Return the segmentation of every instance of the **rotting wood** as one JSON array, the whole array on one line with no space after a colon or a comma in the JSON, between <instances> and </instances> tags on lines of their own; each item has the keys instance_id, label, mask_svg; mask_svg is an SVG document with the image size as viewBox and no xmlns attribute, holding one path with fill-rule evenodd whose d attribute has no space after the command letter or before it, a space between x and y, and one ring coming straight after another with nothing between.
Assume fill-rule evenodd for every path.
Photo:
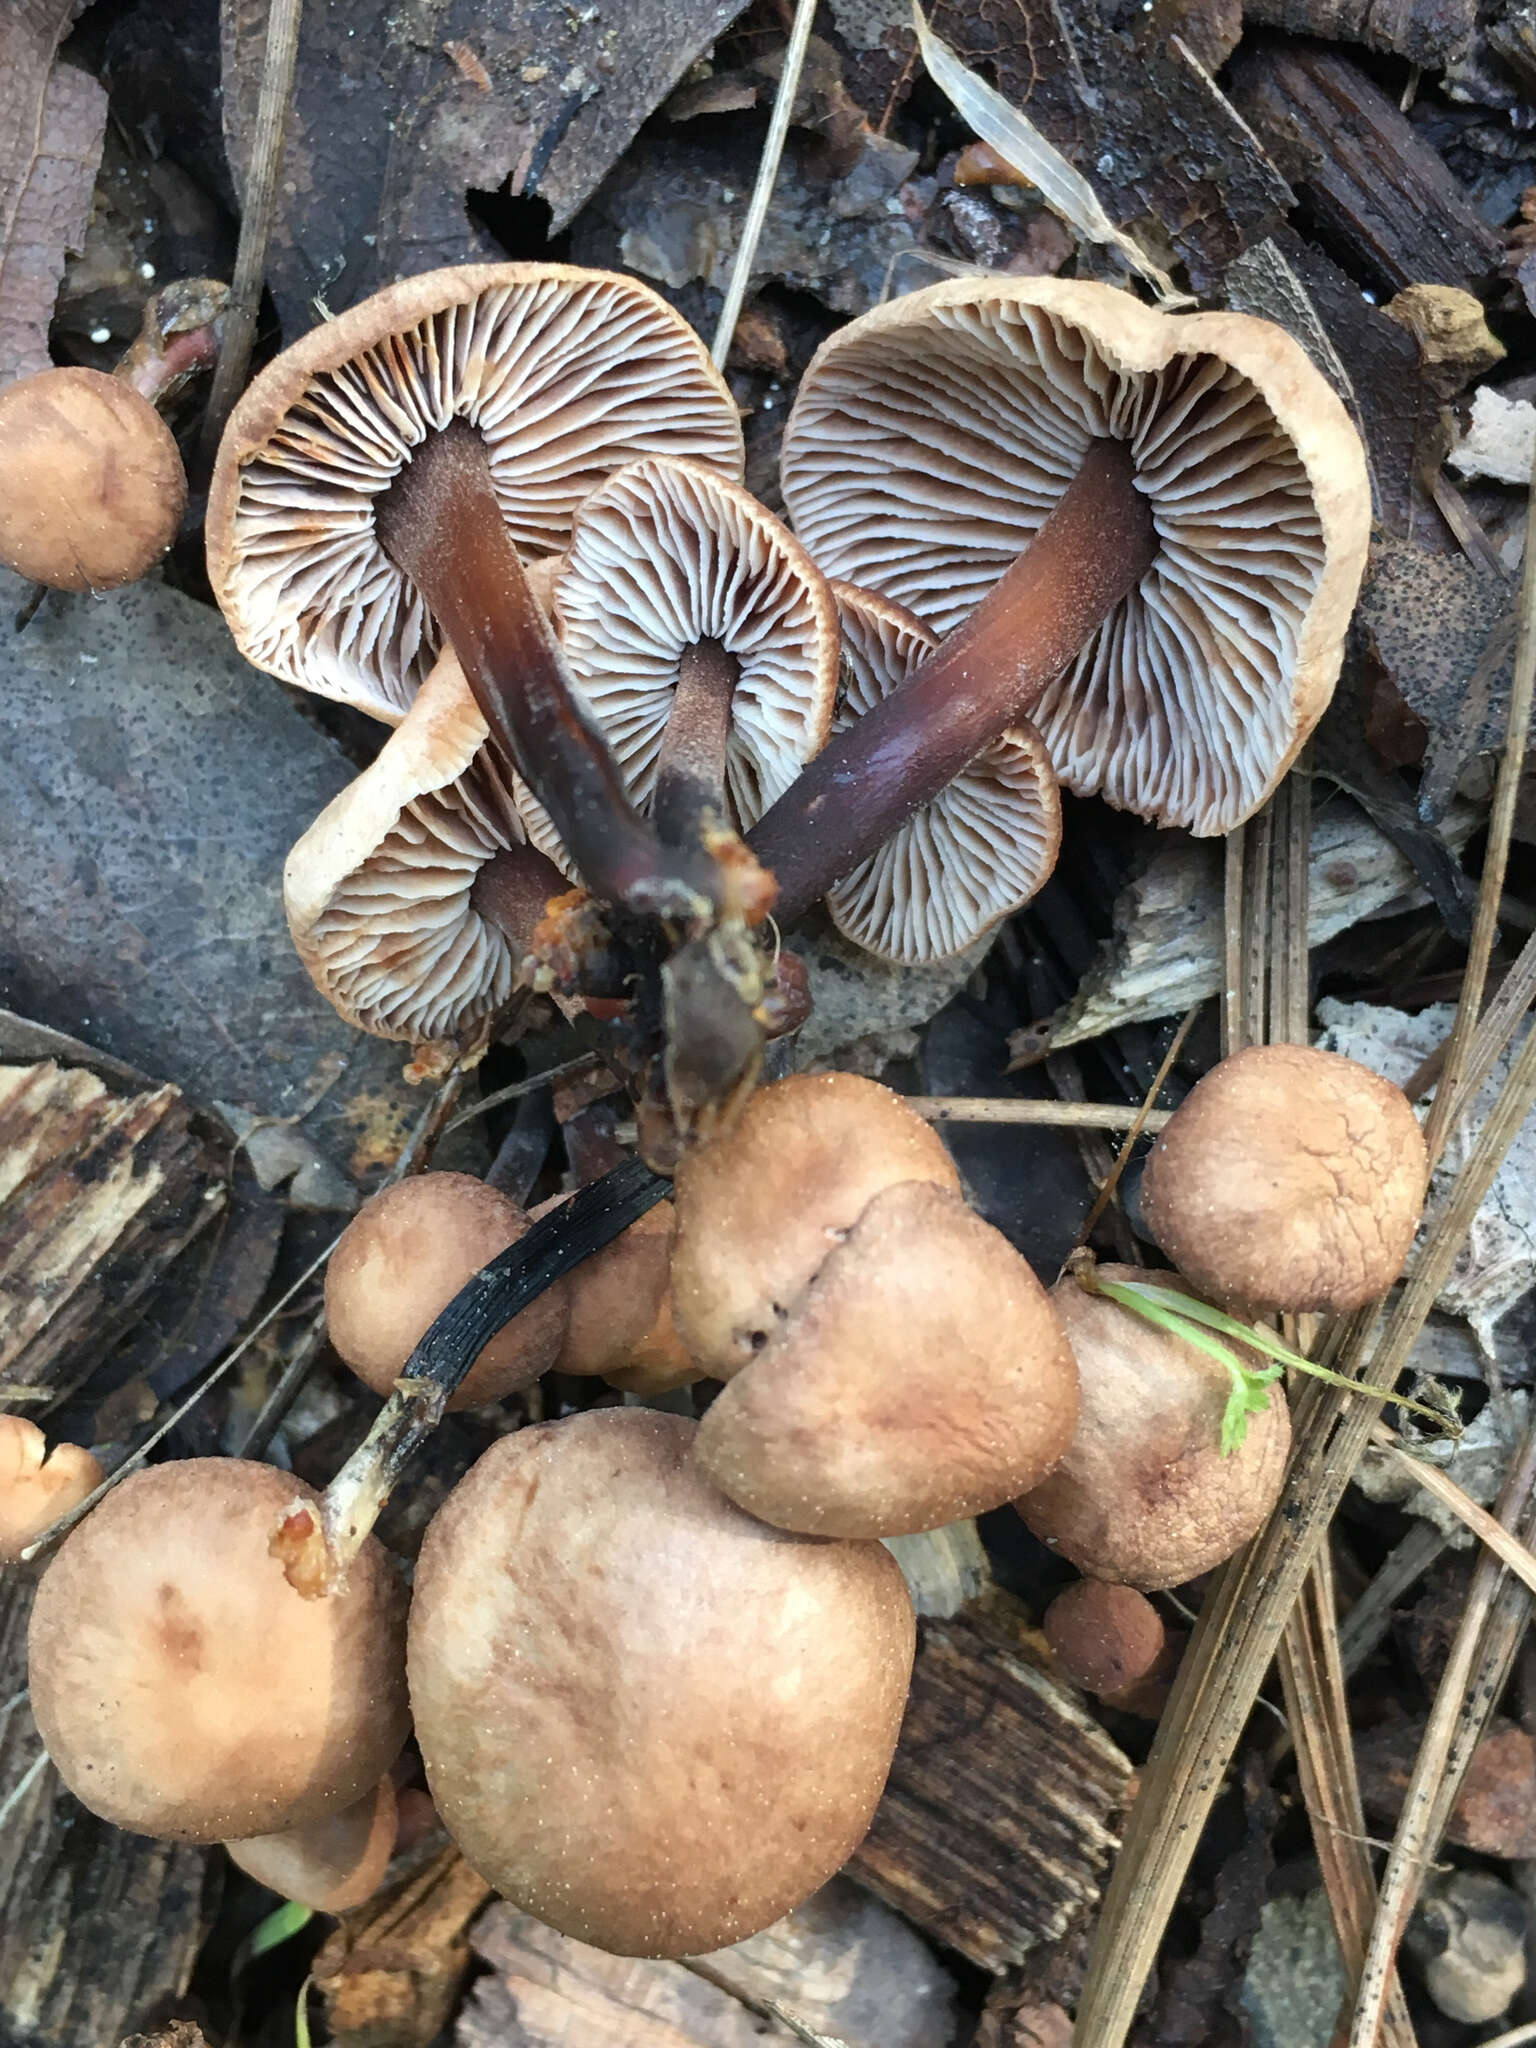
<instances>
[{"instance_id":1,"label":"rotting wood","mask_svg":"<svg viewBox=\"0 0 1536 2048\"><path fill-rule=\"evenodd\" d=\"M1442 70L1469 39L1476 24L1476 0L1245 0L1243 14L1246 25L1271 27L1295 35L1309 35L1340 43L1358 43L1372 49L1399 55L1420 66Z\"/></svg>"},{"instance_id":2,"label":"rotting wood","mask_svg":"<svg viewBox=\"0 0 1536 2048\"><path fill-rule=\"evenodd\" d=\"M452 1846L420 1859L410 1876L344 1917L314 1959L312 1982L323 1998L327 2025L336 2048L427 2048L448 2021L471 1965L468 1927L493 1893Z\"/></svg>"},{"instance_id":3,"label":"rotting wood","mask_svg":"<svg viewBox=\"0 0 1536 2048\"><path fill-rule=\"evenodd\" d=\"M1059 1941L1098 1901L1100 1880L1117 1845L1114 1822L1130 1796L1131 1764L1080 1702L1048 1670L1020 1605L997 1593L946 1621L924 1624L905 1721L890 1778L868 1835L846 1870L929 1934L995 1974L1019 1964L1038 1944Z\"/></svg>"},{"instance_id":4,"label":"rotting wood","mask_svg":"<svg viewBox=\"0 0 1536 2048\"><path fill-rule=\"evenodd\" d=\"M1245 46L1232 64L1233 101L1311 210L1318 238L1393 293L1415 283L1437 283L1470 289L1496 269L1502 254L1499 239L1478 215L1458 181L1398 108L1359 67L1337 53L1314 46L1263 40Z\"/></svg>"},{"instance_id":5,"label":"rotting wood","mask_svg":"<svg viewBox=\"0 0 1536 2048\"><path fill-rule=\"evenodd\" d=\"M9 1387L46 1388L55 1402L79 1387L134 1316L165 1269L218 1212L225 1200L221 1161L193 1130L186 1100L169 1085L132 1096L113 1094L94 1073L49 1062L0 1068L0 1407Z\"/></svg>"}]
</instances>

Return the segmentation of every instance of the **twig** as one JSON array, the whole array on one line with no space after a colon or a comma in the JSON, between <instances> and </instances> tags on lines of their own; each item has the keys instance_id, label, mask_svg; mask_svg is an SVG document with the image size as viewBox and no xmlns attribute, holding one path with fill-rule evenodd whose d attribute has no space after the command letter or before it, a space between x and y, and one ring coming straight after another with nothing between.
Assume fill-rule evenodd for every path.
<instances>
[{"instance_id":1,"label":"twig","mask_svg":"<svg viewBox=\"0 0 1536 2048\"><path fill-rule=\"evenodd\" d=\"M1141 1132L1162 1130L1173 1112L1153 1109L1144 1104L1117 1105L1038 1099L909 1095L902 1100L927 1121L934 1123L1010 1124Z\"/></svg>"},{"instance_id":2,"label":"twig","mask_svg":"<svg viewBox=\"0 0 1536 2048\"><path fill-rule=\"evenodd\" d=\"M520 1081L508 1084L479 1099L453 1116L445 1125L445 1134L453 1131L506 1103L524 1098L554 1081L604 1063L602 1053L586 1052L542 1070Z\"/></svg>"},{"instance_id":3,"label":"twig","mask_svg":"<svg viewBox=\"0 0 1536 2048\"><path fill-rule=\"evenodd\" d=\"M4 1825L13 1811L18 1807L51 1762L48 1753L44 1749L29 1767L18 1782L0 1803L0 1826Z\"/></svg>"},{"instance_id":4,"label":"twig","mask_svg":"<svg viewBox=\"0 0 1536 2048\"><path fill-rule=\"evenodd\" d=\"M1160 1113L1153 1109L1203 1005L1197 1003L1190 1007L1176 1030L1150 1087L1120 1146L1109 1174L1104 1181L1089 1212L1075 1238L1072 1251L1077 1251L1087 1244L1102 1215L1112 1200L1137 1143L1150 1127L1149 1119Z\"/></svg>"},{"instance_id":5,"label":"twig","mask_svg":"<svg viewBox=\"0 0 1536 2048\"><path fill-rule=\"evenodd\" d=\"M1530 1589L1536 1593L1536 1555L1493 1516L1436 1466L1412 1454L1388 1426L1379 1423L1372 1431L1371 1442L1390 1453L1401 1469L1447 1508Z\"/></svg>"},{"instance_id":6,"label":"twig","mask_svg":"<svg viewBox=\"0 0 1536 2048\"><path fill-rule=\"evenodd\" d=\"M1385 1638L1390 1628L1393 1609L1447 1550L1449 1539L1433 1523L1414 1517L1408 1532L1388 1555L1350 1609L1339 1630L1340 1657L1347 1677L1355 1675Z\"/></svg>"},{"instance_id":7,"label":"twig","mask_svg":"<svg viewBox=\"0 0 1536 2048\"><path fill-rule=\"evenodd\" d=\"M710 354L717 368L723 369L734 336L776 180L801 75L816 8L816 0L797 0L795 15L784 58L780 81L756 177Z\"/></svg>"},{"instance_id":8,"label":"twig","mask_svg":"<svg viewBox=\"0 0 1536 2048\"><path fill-rule=\"evenodd\" d=\"M245 381L254 341L268 245L275 216L275 201L294 82L303 0L270 0L255 128L229 301L224 320L222 343L210 390L199 443L199 459L205 471L211 467L226 423Z\"/></svg>"}]
</instances>

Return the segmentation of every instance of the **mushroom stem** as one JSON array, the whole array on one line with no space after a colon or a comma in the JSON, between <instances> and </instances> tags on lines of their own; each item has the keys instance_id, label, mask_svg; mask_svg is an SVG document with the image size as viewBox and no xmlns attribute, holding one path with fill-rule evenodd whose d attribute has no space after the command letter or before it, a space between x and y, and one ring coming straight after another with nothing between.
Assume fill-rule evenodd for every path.
<instances>
[{"instance_id":1,"label":"mushroom stem","mask_svg":"<svg viewBox=\"0 0 1536 2048\"><path fill-rule=\"evenodd\" d=\"M542 802L584 880L597 898L645 912L692 919L706 917L722 892L714 863L700 848L665 848L631 806L609 747L573 688L556 635L538 602L501 514L484 445L474 427L457 419L427 439L374 507L378 534L385 554L415 585L451 643L489 730Z\"/></svg>"},{"instance_id":2,"label":"mushroom stem","mask_svg":"<svg viewBox=\"0 0 1536 2048\"><path fill-rule=\"evenodd\" d=\"M279 1524L269 1546L293 1587L307 1599L321 1598L345 1587L349 1564L357 1557L398 1480L417 1449L438 1426L447 1403L489 1340L526 1306L591 1254L609 1243L670 1192L671 1184L631 1158L542 1220L471 1279L449 1303L421 1339L369 1433L322 1494L317 1510L304 1500L296 1501Z\"/></svg>"},{"instance_id":3,"label":"mushroom stem","mask_svg":"<svg viewBox=\"0 0 1536 2048\"><path fill-rule=\"evenodd\" d=\"M1124 442L1102 439L1092 444L1076 477L1035 537L974 611L897 690L832 739L747 836L752 850L779 882L776 916L788 925L880 845L1030 708L1147 571L1159 544L1147 500L1135 487L1132 455Z\"/></svg>"},{"instance_id":4,"label":"mushroom stem","mask_svg":"<svg viewBox=\"0 0 1536 2048\"><path fill-rule=\"evenodd\" d=\"M725 771L732 699L742 664L718 639L705 639L683 650L678 682L658 756L652 815L659 837L668 845L685 846L697 841L705 814L712 811L719 822L726 817Z\"/></svg>"},{"instance_id":5,"label":"mushroom stem","mask_svg":"<svg viewBox=\"0 0 1536 2048\"><path fill-rule=\"evenodd\" d=\"M523 956L532 950L535 931L546 915L550 900L567 895L570 885L555 865L533 845L524 843L502 850L479 870L470 891L471 906L503 933L513 948Z\"/></svg>"}]
</instances>

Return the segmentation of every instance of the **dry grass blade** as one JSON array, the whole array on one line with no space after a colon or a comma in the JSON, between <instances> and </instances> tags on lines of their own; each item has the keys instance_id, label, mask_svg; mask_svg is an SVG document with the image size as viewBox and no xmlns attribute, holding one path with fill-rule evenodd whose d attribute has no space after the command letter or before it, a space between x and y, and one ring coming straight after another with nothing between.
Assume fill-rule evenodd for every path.
<instances>
[{"instance_id":1,"label":"dry grass blade","mask_svg":"<svg viewBox=\"0 0 1536 2048\"><path fill-rule=\"evenodd\" d=\"M959 1122L985 1124L1012 1124L1132 1132L1161 1131L1172 1112L1152 1109L1145 1105L1112 1105L1044 1099L927 1096L913 1095L902 1098L916 1113L932 1123Z\"/></svg>"},{"instance_id":2,"label":"dry grass blade","mask_svg":"<svg viewBox=\"0 0 1536 2048\"><path fill-rule=\"evenodd\" d=\"M1536 1592L1536 1556L1502 1523L1469 1496L1439 1468L1411 1454L1388 1427L1378 1424L1372 1433L1372 1442L1391 1453L1404 1471L1412 1476L1416 1483L1451 1510L1508 1569L1532 1590Z\"/></svg>"},{"instance_id":3,"label":"dry grass blade","mask_svg":"<svg viewBox=\"0 0 1536 2048\"><path fill-rule=\"evenodd\" d=\"M1171 1112L1157 1112L1154 1106L1200 1013L1202 1004L1191 1005L1178 1026L1149 1089L1121 1144L1110 1171L1100 1187L1094 1202L1076 1236L1072 1250L1077 1251L1088 1243L1100 1219L1111 1202L1138 1140L1149 1130L1159 1128Z\"/></svg>"}]
</instances>

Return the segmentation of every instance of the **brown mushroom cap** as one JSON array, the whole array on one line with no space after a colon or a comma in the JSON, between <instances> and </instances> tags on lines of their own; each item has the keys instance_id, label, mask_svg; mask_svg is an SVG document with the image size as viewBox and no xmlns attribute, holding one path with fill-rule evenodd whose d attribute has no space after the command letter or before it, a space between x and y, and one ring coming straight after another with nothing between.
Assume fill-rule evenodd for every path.
<instances>
[{"instance_id":1,"label":"brown mushroom cap","mask_svg":"<svg viewBox=\"0 0 1536 2048\"><path fill-rule=\"evenodd\" d=\"M50 1454L43 1431L30 1421L13 1414L0 1414L0 1562L16 1561L24 1548L89 1495L103 1477L101 1465L87 1449L68 1443L58 1443Z\"/></svg>"},{"instance_id":2,"label":"brown mushroom cap","mask_svg":"<svg viewBox=\"0 0 1536 2048\"><path fill-rule=\"evenodd\" d=\"M555 264L511 263L444 268L397 283L318 327L275 359L252 383L229 419L210 492L207 520L209 571L215 593L245 657L285 680L393 720L407 708L441 647L439 629L415 588L383 552L374 525L374 505L430 434L464 418L484 440L508 535L531 560L563 550L577 505L614 469L649 454L686 456L738 477L744 460L738 411L698 337L656 293L631 278Z\"/></svg>"},{"instance_id":3,"label":"brown mushroom cap","mask_svg":"<svg viewBox=\"0 0 1536 2048\"><path fill-rule=\"evenodd\" d=\"M123 381L88 368L55 368L16 381L0 392L0 563L32 580L73 592L113 589L144 575L174 541L186 506L186 479L175 440L154 407Z\"/></svg>"},{"instance_id":4,"label":"brown mushroom cap","mask_svg":"<svg viewBox=\"0 0 1536 2048\"><path fill-rule=\"evenodd\" d=\"M798 535L827 574L891 596L943 636L965 619L1043 525L1096 439L1127 442L1161 542L1151 569L1031 711L1064 784L1161 822L1212 835L1249 816L1289 766L1331 697L1368 547L1372 499L1360 440L1333 389L1289 336L1267 321L1229 312L1168 316L1109 286L1048 278L990 278L937 285L890 302L852 322L824 343L802 381L783 444L783 491Z\"/></svg>"},{"instance_id":5,"label":"brown mushroom cap","mask_svg":"<svg viewBox=\"0 0 1536 2048\"><path fill-rule=\"evenodd\" d=\"M1202 1295L1248 1312L1350 1312L1381 1296L1399 1276L1421 1217L1428 1179L1428 1155L1416 1118L1402 1091L1369 1069L1330 1051L1276 1044L1248 1048L1222 1061L1199 1082L1161 1133L1149 1157L1141 1192L1142 1210L1154 1240Z\"/></svg>"},{"instance_id":6,"label":"brown mushroom cap","mask_svg":"<svg viewBox=\"0 0 1536 2048\"><path fill-rule=\"evenodd\" d=\"M616 1239L588 1258L568 1276L569 1318L557 1370L577 1376L624 1374L656 1332L668 1291L674 1220L672 1203L660 1202ZM671 1378L669 1384L680 1384L700 1375L688 1360L683 1379Z\"/></svg>"},{"instance_id":7,"label":"brown mushroom cap","mask_svg":"<svg viewBox=\"0 0 1536 2048\"><path fill-rule=\"evenodd\" d=\"M1246 1441L1228 1457L1221 1454L1222 1420L1231 1381L1222 1365L1199 1348L1153 1326L1134 1312L1086 1290L1069 1274L1051 1292L1078 1364L1081 1406L1074 1439L1053 1473L1015 1503L1027 1526L1086 1574L1151 1591L1181 1584L1225 1560L1262 1525L1279 1495L1290 1445L1289 1411L1279 1385L1271 1385L1267 1409L1249 1417ZM1147 1278L1142 1269L1104 1266L1103 1277L1124 1282ZM1158 1274L1159 1284L1178 1286L1174 1276Z\"/></svg>"},{"instance_id":8,"label":"brown mushroom cap","mask_svg":"<svg viewBox=\"0 0 1536 2048\"><path fill-rule=\"evenodd\" d=\"M768 1523L810 1534L870 1538L932 1529L1002 1505L1043 1478L1068 1447L1077 1415L1077 1373L1060 1321L1029 1265L1001 1234L972 1213L958 1194L927 1182L905 1182L878 1192L829 1253L766 1345L717 1397L700 1424L696 1455L706 1475L739 1505Z\"/></svg>"},{"instance_id":9,"label":"brown mushroom cap","mask_svg":"<svg viewBox=\"0 0 1536 2048\"><path fill-rule=\"evenodd\" d=\"M1102 1695L1121 1693L1139 1683L1156 1667L1167 1640L1162 1618L1144 1595L1130 1587L1086 1578L1067 1588L1052 1601L1043 1618L1044 1635L1070 1678L1086 1690Z\"/></svg>"},{"instance_id":10,"label":"brown mushroom cap","mask_svg":"<svg viewBox=\"0 0 1536 2048\"><path fill-rule=\"evenodd\" d=\"M443 1820L471 1864L512 1902L573 1937L619 1953L675 1956L712 1950L769 1924L828 1879L864 1834L885 1779L902 1715L915 1635L911 1606L896 1563L880 1546L814 1542L763 1527L730 1504L703 1480L691 1456L695 1426L675 1416L610 1408L505 1437L472 1468L430 1525L418 1564L410 1627L410 1688L430 1786Z\"/></svg>"},{"instance_id":11,"label":"brown mushroom cap","mask_svg":"<svg viewBox=\"0 0 1536 2048\"><path fill-rule=\"evenodd\" d=\"M990 745L866 860L844 877L825 899L833 921L847 938L877 956L906 966L938 961L962 951L1036 895L1054 869L1061 838L1060 790L1043 740L1033 725L1021 720ZM833 583L843 630L842 683L833 728L840 731L891 693L939 644L938 636L893 601L850 584Z\"/></svg>"},{"instance_id":12,"label":"brown mushroom cap","mask_svg":"<svg viewBox=\"0 0 1536 2048\"><path fill-rule=\"evenodd\" d=\"M372 1792L340 1811L292 1829L223 1844L235 1865L280 1896L321 1912L340 1913L364 1902L379 1888L394 1851L396 1835L396 1797L392 1779L386 1775Z\"/></svg>"},{"instance_id":13,"label":"brown mushroom cap","mask_svg":"<svg viewBox=\"0 0 1536 2048\"><path fill-rule=\"evenodd\" d=\"M140 1470L122 1482L66 1539L41 1581L29 1628L29 1680L36 1723L64 1782L93 1812L125 1829L172 1839L212 1842L275 1831L337 1811L364 1796L387 1771L409 1732L403 1658L405 1597L384 1550L370 1537L352 1565L346 1592L311 1601L294 1592L268 1547L275 1524L296 1498L318 1501L315 1491L276 1468L230 1459L197 1459Z\"/></svg>"},{"instance_id":14,"label":"brown mushroom cap","mask_svg":"<svg viewBox=\"0 0 1536 2048\"><path fill-rule=\"evenodd\" d=\"M530 1220L511 1199L468 1174L432 1172L409 1177L371 1196L345 1230L326 1268L325 1300L331 1340L339 1355L375 1392L387 1394L430 1324L474 1274L526 1234ZM557 1361L566 1328L569 1298L563 1284L545 1290L489 1340L447 1405L452 1410L484 1405L530 1384Z\"/></svg>"},{"instance_id":15,"label":"brown mushroom cap","mask_svg":"<svg viewBox=\"0 0 1536 2048\"><path fill-rule=\"evenodd\" d=\"M762 1350L835 1245L880 1190L903 1181L923 1180L957 1192L960 1180L940 1137L892 1091L866 1079L841 1073L791 1076L760 1090L725 1136L685 1157L674 1179L677 1232L672 1274L673 1309L682 1339L706 1371L728 1380Z\"/></svg>"}]
</instances>

